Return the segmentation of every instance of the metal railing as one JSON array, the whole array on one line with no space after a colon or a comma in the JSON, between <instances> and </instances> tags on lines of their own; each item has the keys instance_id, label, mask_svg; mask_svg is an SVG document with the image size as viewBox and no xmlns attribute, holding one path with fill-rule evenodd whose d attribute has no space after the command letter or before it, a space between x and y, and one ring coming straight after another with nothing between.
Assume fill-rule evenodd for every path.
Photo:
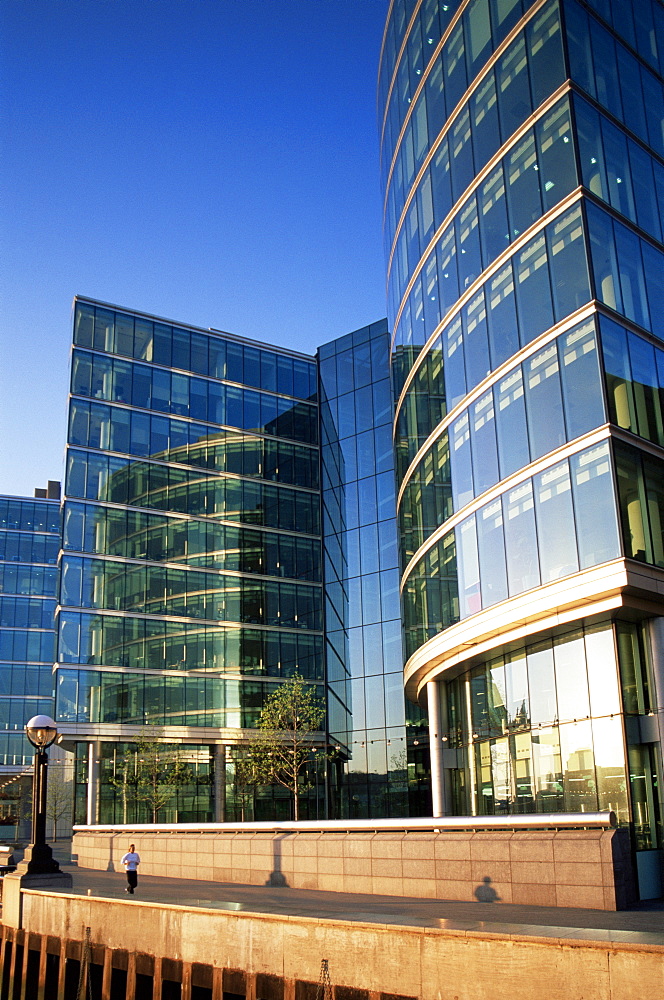
<instances>
[{"instance_id":1,"label":"metal railing","mask_svg":"<svg viewBox=\"0 0 664 1000\"><path fill-rule=\"evenodd\" d=\"M609 811L588 813L553 813L489 816L434 817L404 819L354 819L227 823L190 823L152 824L146 823L79 825L73 827L74 833L127 833L131 832L156 834L165 833L302 833L306 832L333 833L369 831L374 832L405 832L469 830L581 829L594 828L610 829L617 825L615 813Z\"/></svg>"}]
</instances>

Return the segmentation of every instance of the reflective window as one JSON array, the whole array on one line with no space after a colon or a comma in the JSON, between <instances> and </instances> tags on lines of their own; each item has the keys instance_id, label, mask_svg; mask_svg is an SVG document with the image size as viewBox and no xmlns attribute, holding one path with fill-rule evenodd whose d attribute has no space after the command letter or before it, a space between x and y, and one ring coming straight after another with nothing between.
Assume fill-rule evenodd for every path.
<instances>
[{"instance_id":1,"label":"reflective window","mask_svg":"<svg viewBox=\"0 0 664 1000\"><path fill-rule=\"evenodd\" d=\"M516 256L516 287L519 316L519 329L521 344L524 346L553 324L553 310L550 280L547 262L546 242L544 233L540 233Z\"/></svg>"},{"instance_id":2,"label":"reflective window","mask_svg":"<svg viewBox=\"0 0 664 1000\"><path fill-rule=\"evenodd\" d=\"M472 461L470 447L470 419L467 411L459 419L452 424L450 436L450 455L454 503L454 508L459 509L473 497Z\"/></svg>"},{"instance_id":3,"label":"reflective window","mask_svg":"<svg viewBox=\"0 0 664 1000\"><path fill-rule=\"evenodd\" d=\"M498 498L478 511L476 518L479 557L481 568L481 584L482 606L487 607L506 599L508 594L502 508L501 500Z\"/></svg>"},{"instance_id":4,"label":"reflective window","mask_svg":"<svg viewBox=\"0 0 664 1000\"><path fill-rule=\"evenodd\" d=\"M512 264L509 262L490 279L485 291L488 301L488 320L491 366L496 368L519 350L514 279Z\"/></svg>"},{"instance_id":5,"label":"reflective window","mask_svg":"<svg viewBox=\"0 0 664 1000\"><path fill-rule=\"evenodd\" d=\"M557 346L556 341L553 341L530 357L524 364L524 378L526 394L526 402L531 458L535 459L560 446L565 440L565 433Z\"/></svg>"},{"instance_id":6,"label":"reflective window","mask_svg":"<svg viewBox=\"0 0 664 1000\"><path fill-rule=\"evenodd\" d=\"M546 470L534 478L534 488L542 580L544 584L569 575L579 570L574 524L570 476L568 462L564 461Z\"/></svg>"},{"instance_id":7,"label":"reflective window","mask_svg":"<svg viewBox=\"0 0 664 1000\"><path fill-rule=\"evenodd\" d=\"M569 458L579 551L579 563L581 569L618 557L620 553L616 507L611 472L608 444L604 442Z\"/></svg>"},{"instance_id":8,"label":"reflective window","mask_svg":"<svg viewBox=\"0 0 664 1000\"><path fill-rule=\"evenodd\" d=\"M522 371L520 366L503 377L494 389L496 400L496 422L499 462L501 479L506 477L529 463L530 457L527 435L523 433L527 428L525 410L525 403Z\"/></svg>"},{"instance_id":9,"label":"reflective window","mask_svg":"<svg viewBox=\"0 0 664 1000\"><path fill-rule=\"evenodd\" d=\"M604 423L605 417L603 397L599 372L599 363L594 322L590 320L577 326L559 340L559 349L561 365L560 371L562 383L565 421L567 429L567 439L571 440Z\"/></svg>"},{"instance_id":10,"label":"reflective window","mask_svg":"<svg viewBox=\"0 0 664 1000\"><path fill-rule=\"evenodd\" d=\"M532 482L529 480L506 493L503 498L503 512L505 531L505 542L507 558L507 571L510 597L539 585L540 577L537 554L538 550L535 524Z\"/></svg>"},{"instance_id":11,"label":"reflective window","mask_svg":"<svg viewBox=\"0 0 664 1000\"><path fill-rule=\"evenodd\" d=\"M494 409L493 390L484 393L472 406L470 417L471 439L471 447L473 467L474 494L478 495L498 481L499 477L498 466L498 457L496 441L496 425Z\"/></svg>"}]
</instances>

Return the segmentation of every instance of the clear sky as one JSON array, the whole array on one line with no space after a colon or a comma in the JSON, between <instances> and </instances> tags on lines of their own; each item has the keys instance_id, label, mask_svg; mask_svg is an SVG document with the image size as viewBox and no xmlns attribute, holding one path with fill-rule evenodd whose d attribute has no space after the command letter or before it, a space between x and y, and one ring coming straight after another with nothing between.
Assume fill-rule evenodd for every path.
<instances>
[{"instance_id":1,"label":"clear sky","mask_svg":"<svg viewBox=\"0 0 664 1000\"><path fill-rule=\"evenodd\" d=\"M386 315L375 103L377 64L388 0L1 0L0 11L0 493L32 495L33 488L62 477L72 298L78 293L206 328L212 326L254 339L313 353L318 345Z\"/></svg>"}]
</instances>

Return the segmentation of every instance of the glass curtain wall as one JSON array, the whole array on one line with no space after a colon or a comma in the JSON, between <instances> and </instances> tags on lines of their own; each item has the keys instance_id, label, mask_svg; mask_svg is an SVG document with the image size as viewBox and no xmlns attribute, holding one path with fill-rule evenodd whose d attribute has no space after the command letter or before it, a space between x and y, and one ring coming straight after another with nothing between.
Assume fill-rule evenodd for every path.
<instances>
[{"instance_id":1,"label":"glass curtain wall","mask_svg":"<svg viewBox=\"0 0 664 1000\"><path fill-rule=\"evenodd\" d=\"M569 635L534 634L522 650L502 648L500 629L509 630L509 608L523 603L519 596L625 557L662 567L659 483L664 452L660 356L663 344L664 252L661 223L664 207L664 21L658 0L629 0L616 12L609 3L572 0L448 3L392 4L384 37L379 80L379 119L391 356L396 406L394 435L406 658L420 691L434 673L426 658L433 651L458 758L466 762L448 773L456 812L537 811L612 808L633 825L636 843L660 847L656 796L638 796L639 775L653 774L652 754L661 761L660 743L637 743L649 725L627 723L623 630L634 628L647 674L648 646L639 625L607 621L600 627L585 621L582 605ZM494 656L466 670L455 653L446 670L444 632L465 619L464 642L472 646L473 618L496 606ZM602 689L613 702L600 705Z\"/></svg>"},{"instance_id":2,"label":"glass curtain wall","mask_svg":"<svg viewBox=\"0 0 664 1000\"><path fill-rule=\"evenodd\" d=\"M60 505L58 500L31 499L0 496L0 686L0 772L15 773L33 764L33 751L25 736L25 723L37 714L53 715L52 672L54 657L54 618L57 588L57 563L60 544Z\"/></svg>"},{"instance_id":3,"label":"glass curtain wall","mask_svg":"<svg viewBox=\"0 0 664 1000\"><path fill-rule=\"evenodd\" d=\"M419 708L405 700L403 692L401 628L398 583L398 557L395 521L394 465L391 434L393 407L388 364L389 339L386 321L363 328L318 349L321 392L322 462L326 646L330 737L340 750L333 795L336 816L353 818L422 815L430 813L427 730L425 716Z\"/></svg>"},{"instance_id":4,"label":"glass curtain wall","mask_svg":"<svg viewBox=\"0 0 664 1000\"><path fill-rule=\"evenodd\" d=\"M267 698L283 681L299 672L324 697L317 385L315 360L81 300L76 303L58 619L57 718L80 735L109 733L101 748L103 818L110 820L125 811L113 789L114 770L122 766L122 735L154 733L166 743L184 741L189 780L162 814L162 818L212 819L215 811L212 755L224 772L226 817L289 818L289 797L272 789L240 787L234 766ZM303 811L324 812L324 780L317 770ZM133 806L137 819L146 808L138 801ZM224 765L216 745L226 746Z\"/></svg>"}]
</instances>

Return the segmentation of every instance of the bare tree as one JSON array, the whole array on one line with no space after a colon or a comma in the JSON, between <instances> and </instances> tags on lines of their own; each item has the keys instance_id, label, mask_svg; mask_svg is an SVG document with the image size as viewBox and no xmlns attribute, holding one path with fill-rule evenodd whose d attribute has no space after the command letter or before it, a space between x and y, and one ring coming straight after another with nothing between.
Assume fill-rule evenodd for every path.
<instances>
[{"instance_id":1,"label":"bare tree","mask_svg":"<svg viewBox=\"0 0 664 1000\"><path fill-rule=\"evenodd\" d=\"M73 782L66 780L64 773L64 764L49 767L49 771L47 783L46 810L47 815L52 824L52 840L56 842L59 821L69 814L70 819L73 814Z\"/></svg>"},{"instance_id":2,"label":"bare tree","mask_svg":"<svg viewBox=\"0 0 664 1000\"><path fill-rule=\"evenodd\" d=\"M146 726L136 740L126 746L124 752L116 758L114 773L109 782L121 793L123 808L123 822L127 822L128 803L130 798L137 802L144 801L150 811L153 823L157 822L160 810L173 798L178 788L192 781L191 767L182 759L182 749L164 743L160 738L161 731L158 727Z\"/></svg>"}]
</instances>

